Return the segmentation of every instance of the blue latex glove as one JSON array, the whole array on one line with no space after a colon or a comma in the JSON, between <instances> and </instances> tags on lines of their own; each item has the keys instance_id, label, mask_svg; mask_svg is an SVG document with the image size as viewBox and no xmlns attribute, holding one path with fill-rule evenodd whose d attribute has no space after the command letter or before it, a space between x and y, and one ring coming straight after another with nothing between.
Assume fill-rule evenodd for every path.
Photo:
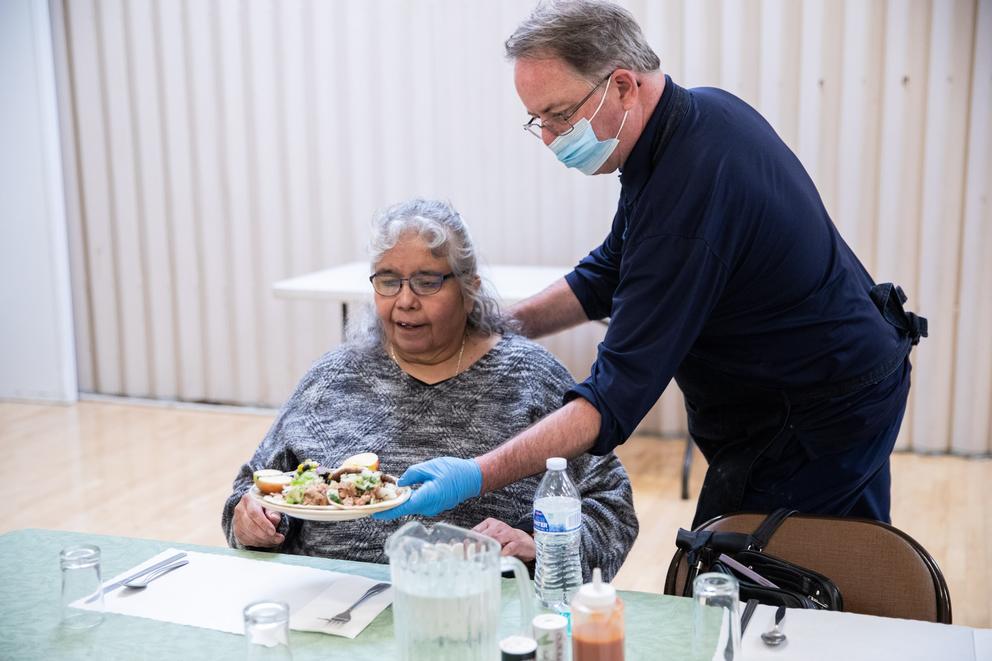
<instances>
[{"instance_id":1,"label":"blue latex glove","mask_svg":"<svg viewBox=\"0 0 992 661\"><path fill-rule=\"evenodd\" d=\"M408 467L397 483L402 487L421 483L421 487L413 491L408 501L395 508L374 514L372 518L380 520L390 520L409 515L434 516L453 508L465 500L480 495L482 484L482 476L481 469L475 460L450 457L440 457Z\"/></svg>"}]
</instances>

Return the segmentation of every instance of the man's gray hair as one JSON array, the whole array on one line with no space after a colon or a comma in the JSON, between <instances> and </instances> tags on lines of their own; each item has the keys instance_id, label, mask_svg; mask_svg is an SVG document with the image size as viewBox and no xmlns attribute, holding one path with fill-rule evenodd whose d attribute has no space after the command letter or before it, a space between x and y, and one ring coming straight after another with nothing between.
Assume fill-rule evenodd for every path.
<instances>
[{"instance_id":1,"label":"man's gray hair","mask_svg":"<svg viewBox=\"0 0 992 661\"><path fill-rule=\"evenodd\" d=\"M405 236L414 235L424 242L433 256L446 259L464 298L472 303L467 320L467 327L488 336L508 330L507 325L501 317L497 302L485 283L479 280L477 254L466 224L450 203L444 201L416 198L392 206L377 214L371 224L371 234L368 246L372 268ZM348 329L349 341L365 344L380 342L385 338L376 315L367 313Z\"/></svg>"},{"instance_id":2,"label":"man's gray hair","mask_svg":"<svg viewBox=\"0 0 992 661\"><path fill-rule=\"evenodd\" d=\"M540 2L527 19L523 21L505 43L507 57L512 60L518 59L556 57L567 63L588 80L595 82L619 68L645 73L657 71L660 67L660 61L645 39L640 27L629 12L618 5L600 0L545 0Z\"/></svg>"}]
</instances>

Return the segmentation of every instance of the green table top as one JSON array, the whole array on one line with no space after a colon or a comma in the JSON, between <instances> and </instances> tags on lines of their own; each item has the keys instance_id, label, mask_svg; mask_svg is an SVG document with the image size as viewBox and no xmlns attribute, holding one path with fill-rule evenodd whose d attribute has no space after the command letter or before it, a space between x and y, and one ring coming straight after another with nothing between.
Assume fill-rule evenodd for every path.
<instances>
[{"instance_id":1,"label":"green table top","mask_svg":"<svg viewBox=\"0 0 992 661\"><path fill-rule=\"evenodd\" d=\"M246 645L240 635L108 613L103 624L84 632L68 632L60 629L60 588L59 551L64 547L85 542L100 546L103 576L111 577L170 547L299 565L389 580L389 566L310 557L253 552L130 538L34 529L25 529L0 535L0 659L173 659L242 659ZM689 599L637 592L620 592L625 605L626 659L688 659L692 604ZM319 659L326 661L335 659L388 661L397 657L393 635L392 608L386 609L354 640L316 633L290 631L290 642L294 660ZM514 583L504 579L501 636L514 633L519 621Z\"/></svg>"}]
</instances>

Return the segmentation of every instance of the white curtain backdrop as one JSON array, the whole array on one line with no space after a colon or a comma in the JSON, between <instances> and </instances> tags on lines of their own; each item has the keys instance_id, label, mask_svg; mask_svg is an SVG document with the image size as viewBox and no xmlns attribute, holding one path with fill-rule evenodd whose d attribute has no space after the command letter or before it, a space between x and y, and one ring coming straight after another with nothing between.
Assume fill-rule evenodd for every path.
<instances>
[{"instance_id":1,"label":"white curtain backdrop","mask_svg":"<svg viewBox=\"0 0 992 661\"><path fill-rule=\"evenodd\" d=\"M274 299L272 282L363 257L367 226L376 209L416 194L450 199L467 219L487 263L570 265L601 241L609 229L619 187L615 176L589 178L561 167L541 144L519 129L526 116L515 94L502 43L533 5L532 1L469 2L453 0L51 0L60 100L80 390L166 399L272 405L282 402L313 359L339 342L340 313L334 305ZM877 280L903 284L913 309L930 318L932 335L914 353L914 388L899 447L925 452L988 453L992 444L992 213L988 194L992 186L992 0L642 0L628 2L669 74L684 86L718 85L737 94L760 110L805 163L842 233ZM546 342L579 379L587 374L603 330L592 324ZM676 434L685 428L681 402L673 386L641 429Z\"/></svg>"}]
</instances>

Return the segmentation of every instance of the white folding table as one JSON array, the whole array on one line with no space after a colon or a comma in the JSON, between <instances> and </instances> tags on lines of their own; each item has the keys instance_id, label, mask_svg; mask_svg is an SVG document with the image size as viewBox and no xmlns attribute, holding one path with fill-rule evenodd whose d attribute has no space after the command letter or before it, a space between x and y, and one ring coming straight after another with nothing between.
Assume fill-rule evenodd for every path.
<instances>
[{"instance_id":1,"label":"white folding table","mask_svg":"<svg viewBox=\"0 0 992 661\"><path fill-rule=\"evenodd\" d=\"M371 270L368 261L355 261L331 268L276 282L272 287L276 296L293 299L322 300L338 303L342 306L343 319L346 323L349 304L371 299L373 290L369 281ZM568 273L572 267L556 266L534 266L494 265L480 269L480 276L491 284L501 304L505 306L510 306L541 291Z\"/></svg>"}]
</instances>

